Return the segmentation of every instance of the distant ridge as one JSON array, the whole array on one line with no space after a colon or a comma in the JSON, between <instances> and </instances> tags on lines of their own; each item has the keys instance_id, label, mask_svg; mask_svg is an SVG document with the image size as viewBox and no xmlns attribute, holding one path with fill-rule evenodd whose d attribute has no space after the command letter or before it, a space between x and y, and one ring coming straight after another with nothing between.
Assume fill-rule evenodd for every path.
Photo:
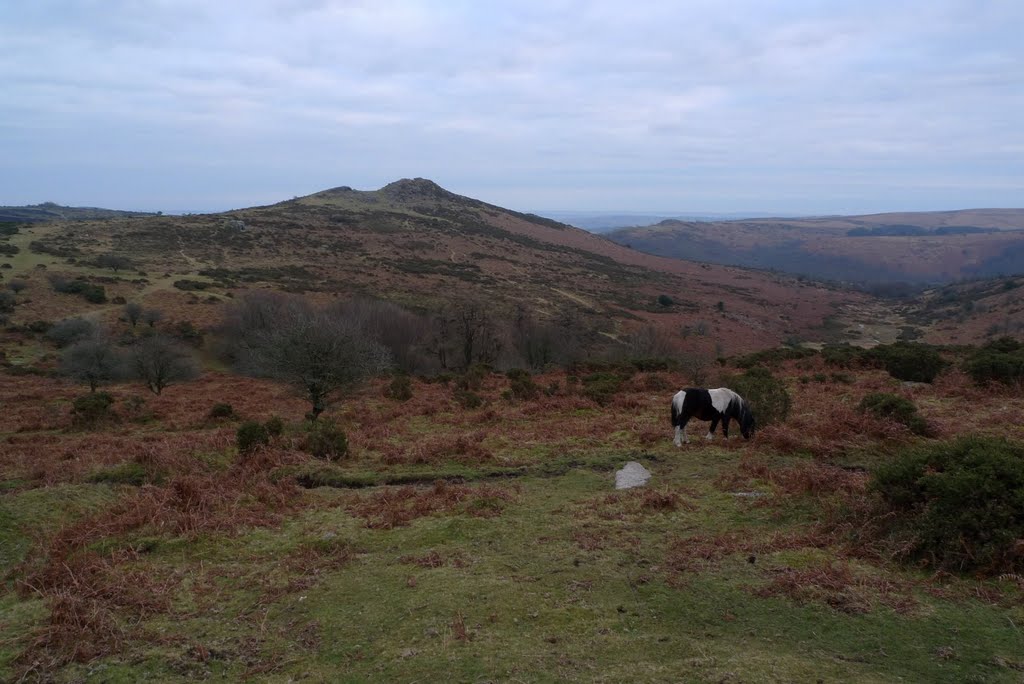
<instances>
[{"instance_id":1,"label":"distant ridge","mask_svg":"<svg viewBox=\"0 0 1024 684\"><path fill-rule=\"evenodd\" d=\"M870 286L887 283L938 284L969 278L985 278L1024 273L1024 209L987 208L929 212L904 212L849 216L828 216L793 218L761 218L711 222L667 220L651 225L620 229L605 234L612 241L655 255L727 265L770 269L814 278Z\"/></svg>"},{"instance_id":2,"label":"distant ridge","mask_svg":"<svg viewBox=\"0 0 1024 684\"><path fill-rule=\"evenodd\" d=\"M66 220L92 220L112 218L147 217L160 215L160 212L142 212L115 210L93 207L75 207L59 205L53 202L45 202L36 205L14 206L0 206L0 222L33 223Z\"/></svg>"}]
</instances>

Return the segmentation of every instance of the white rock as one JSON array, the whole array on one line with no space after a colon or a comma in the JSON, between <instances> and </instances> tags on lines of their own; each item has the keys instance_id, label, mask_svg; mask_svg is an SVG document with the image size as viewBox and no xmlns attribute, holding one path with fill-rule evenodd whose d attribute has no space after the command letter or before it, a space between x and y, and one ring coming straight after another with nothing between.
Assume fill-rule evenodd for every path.
<instances>
[{"instance_id":1,"label":"white rock","mask_svg":"<svg viewBox=\"0 0 1024 684\"><path fill-rule=\"evenodd\" d=\"M651 477L651 473L643 466L639 462L627 462L624 467L616 472L615 477L615 489L626 489L646 485Z\"/></svg>"}]
</instances>

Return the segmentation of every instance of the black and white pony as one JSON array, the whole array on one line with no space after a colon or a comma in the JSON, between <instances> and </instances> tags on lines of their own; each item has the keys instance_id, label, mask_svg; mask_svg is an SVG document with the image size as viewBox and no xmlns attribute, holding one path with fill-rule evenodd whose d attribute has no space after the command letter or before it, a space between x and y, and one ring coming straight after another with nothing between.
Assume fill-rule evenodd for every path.
<instances>
[{"instance_id":1,"label":"black and white pony","mask_svg":"<svg viewBox=\"0 0 1024 684\"><path fill-rule=\"evenodd\" d=\"M690 440L686 435L686 425L692 416L704 421L712 421L705 439L711 440L717 425L721 420L723 434L727 440L730 419L734 419L738 422L741 433L745 439L749 439L755 427L755 420L747 402L737 393L727 388L708 389L694 388L686 388L673 396L671 407L672 424L675 428L674 442L677 447Z\"/></svg>"}]
</instances>

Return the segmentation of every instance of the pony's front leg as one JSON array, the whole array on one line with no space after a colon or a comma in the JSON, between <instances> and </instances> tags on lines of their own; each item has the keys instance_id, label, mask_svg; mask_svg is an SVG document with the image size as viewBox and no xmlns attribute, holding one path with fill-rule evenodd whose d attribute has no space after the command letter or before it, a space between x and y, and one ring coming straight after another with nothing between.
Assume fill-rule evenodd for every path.
<instances>
[{"instance_id":1,"label":"pony's front leg","mask_svg":"<svg viewBox=\"0 0 1024 684\"><path fill-rule=\"evenodd\" d=\"M706 440L712 440L714 432L717 427L719 420L720 419L716 417L712 419L707 435L705 437Z\"/></svg>"},{"instance_id":2,"label":"pony's front leg","mask_svg":"<svg viewBox=\"0 0 1024 684\"><path fill-rule=\"evenodd\" d=\"M681 447L683 443L689 443L689 440L686 434L686 421L683 421L676 427L674 443L676 447Z\"/></svg>"},{"instance_id":3,"label":"pony's front leg","mask_svg":"<svg viewBox=\"0 0 1024 684\"><path fill-rule=\"evenodd\" d=\"M728 416L724 416L722 420L722 426L723 438L727 440L729 437L729 432L728 432L730 420Z\"/></svg>"}]
</instances>

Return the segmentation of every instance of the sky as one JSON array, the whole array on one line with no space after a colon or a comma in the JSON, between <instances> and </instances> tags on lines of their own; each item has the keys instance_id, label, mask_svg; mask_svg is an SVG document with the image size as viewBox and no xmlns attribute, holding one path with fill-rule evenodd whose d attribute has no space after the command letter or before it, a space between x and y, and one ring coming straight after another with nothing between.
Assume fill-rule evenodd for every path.
<instances>
[{"instance_id":1,"label":"sky","mask_svg":"<svg viewBox=\"0 0 1024 684\"><path fill-rule=\"evenodd\" d=\"M342 185L368 191L405 177L427 177L454 192L522 211L567 210L657 212L859 213L980 207L1024 207L1024 4L1015 0L362 0L3 0L0 11L0 206L43 202L169 212L222 210L270 203Z\"/></svg>"}]
</instances>

